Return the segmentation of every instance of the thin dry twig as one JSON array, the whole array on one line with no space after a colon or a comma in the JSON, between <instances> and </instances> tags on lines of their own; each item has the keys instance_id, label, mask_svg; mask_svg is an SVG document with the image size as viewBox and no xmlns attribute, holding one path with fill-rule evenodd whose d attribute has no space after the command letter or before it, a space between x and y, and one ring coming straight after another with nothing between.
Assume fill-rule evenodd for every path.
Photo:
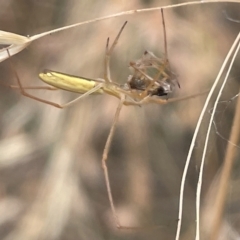
<instances>
[{"instance_id":1,"label":"thin dry twig","mask_svg":"<svg viewBox=\"0 0 240 240\"><path fill-rule=\"evenodd\" d=\"M221 174L219 187L216 196L216 200L214 205L213 205L215 209L212 224L213 222L212 231L210 234L210 239L213 240L217 239L219 234L219 230L221 226L223 212L227 194L227 189L230 177L231 172L234 162L235 158L236 150L237 149L233 144L237 145L239 141L240 131L240 97L238 97L238 101L236 106L236 110L234 118L229 141L227 148L226 154Z\"/></svg>"},{"instance_id":2,"label":"thin dry twig","mask_svg":"<svg viewBox=\"0 0 240 240\"><path fill-rule=\"evenodd\" d=\"M205 1L195 1L170 5L151 8L131 10L109 15L102 17L96 18L89 20L83 22L77 23L63 27L52 30L29 37L25 37L20 35L8 32L2 31L0 31L0 43L3 42L6 44L11 45L1 50L0 51L0 63L10 57L9 56L6 51L7 49L12 57L14 55L16 54L24 49L30 44L34 41L48 35L69 29L77 27L83 25L93 23L104 20L118 17L140 13L158 11L162 9L167 9L193 5L205 4L210 3L222 3L226 2L233 3L240 3L240 0L232 0L228 1L224 0L207 0Z\"/></svg>"},{"instance_id":3,"label":"thin dry twig","mask_svg":"<svg viewBox=\"0 0 240 240\"><path fill-rule=\"evenodd\" d=\"M215 89L218 83L227 63L235 48L240 38L240 33L239 33L233 44L226 57L221 68L215 81L208 95L201 113L196 126L195 130L190 147L186 161L182 177L180 190L179 205L178 223L176 235L176 240L179 240L182 222L183 201L184 189L185 184L186 180L186 177L188 170L192 154L195 144L198 133L205 113L208 105Z\"/></svg>"},{"instance_id":4,"label":"thin dry twig","mask_svg":"<svg viewBox=\"0 0 240 240\"><path fill-rule=\"evenodd\" d=\"M235 60L240 47L240 43L239 43L236 50L235 49L234 55L228 68L226 75L214 104L213 111L212 109L212 114L210 119L205 141L203 153L201 163L200 171L199 175L197 191L196 206L197 227L196 238L196 240L199 240L200 238L200 208L201 190L204 164L206 156L207 149L210 135L211 127L212 129L213 120L217 107L219 100L222 94L222 92L225 86L228 79L229 79L229 75L232 68L233 64ZM220 222L220 218L216 218L219 220Z\"/></svg>"}]
</instances>

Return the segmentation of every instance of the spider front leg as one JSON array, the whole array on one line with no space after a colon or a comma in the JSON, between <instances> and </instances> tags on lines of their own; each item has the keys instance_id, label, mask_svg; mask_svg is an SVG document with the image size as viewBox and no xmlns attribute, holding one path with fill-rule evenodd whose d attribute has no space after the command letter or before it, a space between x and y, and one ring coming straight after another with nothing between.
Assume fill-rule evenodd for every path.
<instances>
[{"instance_id":1,"label":"spider front leg","mask_svg":"<svg viewBox=\"0 0 240 240\"><path fill-rule=\"evenodd\" d=\"M109 64L110 62L110 57L112 53L123 30L127 23L127 21L126 21L121 28L119 32L111 46L109 50L109 40L110 40L108 37L107 41L105 54L104 65L104 78L106 82L107 83L112 82L111 77Z\"/></svg>"}]
</instances>

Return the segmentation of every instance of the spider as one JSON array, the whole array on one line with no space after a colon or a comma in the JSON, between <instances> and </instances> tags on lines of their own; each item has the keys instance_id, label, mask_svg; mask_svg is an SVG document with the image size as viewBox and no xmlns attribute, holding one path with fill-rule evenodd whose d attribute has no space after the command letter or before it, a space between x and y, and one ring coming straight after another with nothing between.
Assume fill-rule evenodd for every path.
<instances>
[{"instance_id":1,"label":"spider","mask_svg":"<svg viewBox=\"0 0 240 240\"><path fill-rule=\"evenodd\" d=\"M123 226L120 222L115 207L111 189L107 164L108 155L121 110L125 106L134 105L139 106L151 103L163 104L191 98L200 94L179 98L163 99L162 96L166 96L171 93L176 85L180 86L175 73L172 72L168 58L167 49L166 29L165 24L163 11L161 8L161 13L163 29L165 53L163 59L156 56L151 52L145 51L140 59L130 62L129 66L133 73L129 76L127 81L125 84L121 85L112 81L109 67L111 54L116 46L122 32L127 23L127 22L124 23L114 40L111 46L109 46L110 38L107 39L104 62L104 78L92 79L75 76L50 70L45 70L38 75L40 79L52 87L47 86L35 87L26 87L22 85L17 73L14 69L10 61L12 69L17 80L18 86L9 85L12 88L19 88L22 95L58 108L65 108L70 106L84 97L94 93L99 94L108 94L118 98L119 102L115 114L104 148L101 161L104 174L108 197L114 219L118 229L136 229L140 227L136 227ZM53 90L60 89L73 92L80 93L81 95L75 99L65 104L60 104L36 97L26 92L25 89L42 89ZM9 58L11 54L8 52Z\"/></svg>"}]
</instances>

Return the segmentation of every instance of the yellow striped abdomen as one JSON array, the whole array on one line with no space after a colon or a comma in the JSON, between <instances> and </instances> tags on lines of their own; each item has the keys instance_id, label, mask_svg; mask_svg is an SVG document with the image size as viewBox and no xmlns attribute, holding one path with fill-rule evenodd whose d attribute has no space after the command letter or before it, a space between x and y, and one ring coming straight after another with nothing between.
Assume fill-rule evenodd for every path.
<instances>
[{"instance_id":1,"label":"yellow striped abdomen","mask_svg":"<svg viewBox=\"0 0 240 240\"><path fill-rule=\"evenodd\" d=\"M98 84L102 82L99 80L95 80L79 77L66 74L49 70L44 70L44 72L39 74L40 79L46 83L55 87L61 89L73 92L82 93L82 94L87 92L93 88ZM94 93L97 93L102 94L103 90L101 88Z\"/></svg>"}]
</instances>

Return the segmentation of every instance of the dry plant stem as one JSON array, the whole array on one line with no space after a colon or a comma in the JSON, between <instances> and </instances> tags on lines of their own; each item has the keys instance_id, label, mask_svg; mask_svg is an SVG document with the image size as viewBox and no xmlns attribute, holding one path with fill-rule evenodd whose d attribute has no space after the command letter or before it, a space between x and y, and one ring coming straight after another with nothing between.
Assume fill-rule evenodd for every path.
<instances>
[{"instance_id":1,"label":"dry plant stem","mask_svg":"<svg viewBox=\"0 0 240 240\"><path fill-rule=\"evenodd\" d=\"M223 213L227 194L228 184L230 179L231 171L233 167L235 157L236 149L237 149L233 144L237 145L239 141L240 131L240 97L239 95L238 100L236 107L236 110L234 118L230 136L230 141L228 144L225 158L222 171L221 174L220 181L216 197L216 200L214 206L215 211L213 211L214 214L212 224L214 225L211 227L212 231L210 234L210 238L209 239L213 240L217 240L219 236L219 231L221 226Z\"/></svg>"},{"instance_id":2,"label":"dry plant stem","mask_svg":"<svg viewBox=\"0 0 240 240\"><path fill-rule=\"evenodd\" d=\"M234 62L239 51L240 46L239 42L237 48L235 51L229 66L224 80L220 89L217 97L215 101L214 106L212 110L211 118L210 119L205 142L203 152L200 169L199 174L196 198L196 225L197 223L196 230L196 240L200 240L200 206L201 194L201 190L203 175L203 171L206 154L210 135L211 130L215 113L221 96L224 88L228 79L229 79L229 75L232 68ZM221 218L216 217L217 220L213 220L213 224L216 224L217 221L221 221ZM219 212L218 208L217 207L215 212L218 216ZM234 145L236 146L237 144L232 143L234 144L231 144L231 141L229 141L229 144ZM216 205L217 204L213 205L216 206Z\"/></svg>"},{"instance_id":3,"label":"dry plant stem","mask_svg":"<svg viewBox=\"0 0 240 240\"><path fill-rule=\"evenodd\" d=\"M101 17L86 21L70 25L60 28L52 30L32 36L27 38L28 37L21 36L21 39L25 37L24 42L23 44L22 41L16 41L16 39L12 36L15 34L5 32L2 35L10 34L11 36L6 37L2 37L5 43L7 39L7 44L11 45L3 50L5 51L0 51L0 62L5 60L10 57L4 53L7 48L11 53L11 55L14 55L26 48L31 42L48 35L69 29L79 26L96 22L121 16L124 16L139 13L155 11L162 9L167 9L186 6L191 5L196 5L210 3L219 3L223 2L236 3L240 3L240 0L225 1L223 0L207 0L205 1L195 1L177 4L174 4L166 6L151 8L143 9L131 10L118 13L102 17ZM1 41L1 35L0 33L0 43Z\"/></svg>"},{"instance_id":4,"label":"dry plant stem","mask_svg":"<svg viewBox=\"0 0 240 240\"><path fill-rule=\"evenodd\" d=\"M210 234L210 240L214 240L218 239L219 231L222 221L222 217L225 203L227 194L228 183L230 178L231 171L233 166L236 151L236 147L233 144L237 145L239 141L240 131L240 97L238 97L238 101L237 103L236 110L232 127L230 137L230 141L228 144L225 158L219 184L218 191L216 196L216 200L214 205L215 211L213 211L215 215L213 217L213 226L211 227L212 231Z\"/></svg>"},{"instance_id":5,"label":"dry plant stem","mask_svg":"<svg viewBox=\"0 0 240 240\"><path fill-rule=\"evenodd\" d=\"M133 14L146 12L157 11L163 9L167 9L181 7L191 5L195 5L211 3L219 3L223 2L236 3L240 3L240 0L232 0L228 1L224 0L207 0L203 1L195 1L182 3L169 5L165 6L151 8L141 9L132 10L121 12L119 13L106 16L97 18L79 23L74 24L60 28L46 32L37 35L31 36L32 40L35 40L44 36L58 32L72 28L82 25L83 25L100 21L117 17L122 16L130 15Z\"/></svg>"},{"instance_id":6,"label":"dry plant stem","mask_svg":"<svg viewBox=\"0 0 240 240\"><path fill-rule=\"evenodd\" d=\"M195 129L194 133L189 150L185 165L182 177L180 189L179 206L178 222L177 227L176 235L175 240L179 240L182 222L183 201L184 192L184 188L186 179L186 177L190 162L196 139L198 133L202 122L203 117L206 111L208 105L215 89L218 83L227 63L235 48L240 38L240 33L239 33L229 51L225 59L216 79L208 95L200 115Z\"/></svg>"}]
</instances>

